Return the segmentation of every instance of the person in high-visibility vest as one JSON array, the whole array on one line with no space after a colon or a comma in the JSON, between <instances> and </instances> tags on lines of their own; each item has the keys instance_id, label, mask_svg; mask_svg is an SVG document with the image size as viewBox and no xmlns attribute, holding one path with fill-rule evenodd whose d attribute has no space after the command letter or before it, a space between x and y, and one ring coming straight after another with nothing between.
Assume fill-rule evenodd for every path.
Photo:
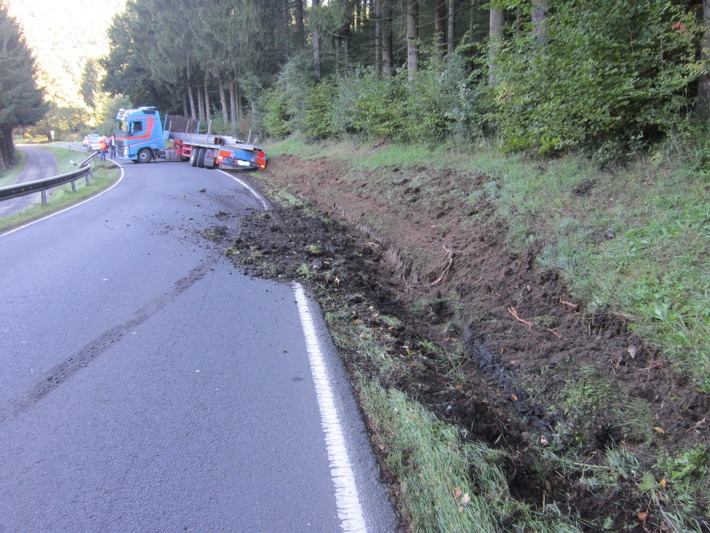
<instances>
[{"instance_id":1,"label":"person in high-visibility vest","mask_svg":"<svg viewBox=\"0 0 710 533\"><path fill-rule=\"evenodd\" d=\"M102 160L106 160L107 142L105 135L100 139L99 147L100 155L100 159Z\"/></svg>"}]
</instances>

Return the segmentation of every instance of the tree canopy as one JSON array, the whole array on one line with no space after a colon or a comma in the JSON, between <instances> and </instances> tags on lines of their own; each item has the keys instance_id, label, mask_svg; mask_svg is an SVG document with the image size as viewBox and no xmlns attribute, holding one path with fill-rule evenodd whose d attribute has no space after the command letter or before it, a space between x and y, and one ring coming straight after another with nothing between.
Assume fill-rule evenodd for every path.
<instances>
[{"instance_id":1,"label":"tree canopy","mask_svg":"<svg viewBox=\"0 0 710 533\"><path fill-rule=\"evenodd\" d=\"M298 130L315 137L355 134L418 142L495 133L509 150L532 149L544 154L579 148L614 158L683 129L707 106L707 44L703 37L709 8L698 0L632 0L622 3L611 0L496 0L487 4L476 0L238 0L190 0L176 4L162 0L128 0L125 12L115 18L109 33L111 51L103 65L108 73L103 86L114 94L127 94L136 105L148 104L200 118L221 120L227 129L248 118L249 125L278 136Z\"/></svg>"},{"instance_id":2,"label":"tree canopy","mask_svg":"<svg viewBox=\"0 0 710 533\"><path fill-rule=\"evenodd\" d=\"M12 132L16 127L34 124L41 119L45 112L45 105L43 101L43 92L36 84L36 67L34 58L15 19L9 16L6 5L0 1L0 171L13 164L15 158Z\"/></svg>"}]
</instances>

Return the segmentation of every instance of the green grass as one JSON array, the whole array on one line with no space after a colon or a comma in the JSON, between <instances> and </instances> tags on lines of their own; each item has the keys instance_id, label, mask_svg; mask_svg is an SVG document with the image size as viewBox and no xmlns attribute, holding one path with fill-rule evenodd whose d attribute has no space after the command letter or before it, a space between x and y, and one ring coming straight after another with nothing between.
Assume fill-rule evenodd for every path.
<instances>
[{"instance_id":1,"label":"green grass","mask_svg":"<svg viewBox=\"0 0 710 533\"><path fill-rule=\"evenodd\" d=\"M550 400L565 416L565 424L557 426L554 445L561 450L572 450L577 449L581 452L594 446L595 435L601 428L597 427L599 413L605 413L606 432L615 434L615 438L631 444L650 445L655 437L653 413L643 401L624 394L616 388L614 381L605 376L604 370L587 367L581 367L578 372L578 377L571 379L559 390L552 393Z\"/></svg>"},{"instance_id":2,"label":"green grass","mask_svg":"<svg viewBox=\"0 0 710 533\"><path fill-rule=\"evenodd\" d=\"M310 159L318 157L322 157L322 148L320 145L306 142L305 140L297 136L293 136L284 140L273 142L268 142L264 144L264 149L268 157L275 157L281 155L292 154L296 154L300 157L306 159Z\"/></svg>"},{"instance_id":3,"label":"green grass","mask_svg":"<svg viewBox=\"0 0 710 533\"><path fill-rule=\"evenodd\" d=\"M571 521L559 516L552 509L536 512L510 495L506 478L501 468L502 454L481 444L465 441L456 428L439 421L418 403L410 400L401 392L370 383L361 388L363 403L378 437L379 445L388 451L385 461L387 468L395 473L400 484L399 489L400 513L409 520L409 530L420 532L472 532L527 531L568 533L581 531Z\"/></svg>"},{"instance_id":4,"label":"green grass","mask_svg":"<svg viewBox=\"0 0 710 533\"><path fill-rule=\"evenodd\" d=\"M565 183L548 203L551 207L527 205L535 219L545 219L547 224L537 236L548 246L541 258L543 266L560 270L570 282L577 297L587 302L592 309L608 310L628 319L631 329L652 346L656 346L680 369L693 377L699 389L710 392L710 308L707 304L710 298L710 199L707 180L670 167L659 169L657 178L651 179L638 167L613 177L601 175L584 178L598 181L587 196L579 197L569 193L574 187L572 182ZM507 202L515 204L520 200L511 198Z\"/></svg>"},{"instance_id":5,"label":"green grass","mask_svg":"<svg viewBox=\"0 0 710 533\"><path fill-rule=\"evenodd\" d=\"M0 187L7 186L13 184L19 175L24 169L26 162L26 154L21 151L17 151L18 156L18 160L16 165L9 169L4 172L0 173Z\"/></svg>"},{"instance_id":6,"label":"green grass","mask_svg":"<svg viewBox=\"0 0 710 533\"><path fill-rule=\"evenodd\" d=\"M118 167L108 167L94 160L93 165L94 170L88 185L84 177L75 181L76 192L72 191L71 183L66 184L54 189L46 205L37 204L15 214L0 219L0 232L16 227L65 208L106 189L118 178ZM72 162L79 163L85 159L89 154L84 152L74 151L63 147L46 145L41 147L54 153L57 160L57 175L68 172L76 168ZM19 172L12 177L13 182Z\"/></svg>"}]
</instances>

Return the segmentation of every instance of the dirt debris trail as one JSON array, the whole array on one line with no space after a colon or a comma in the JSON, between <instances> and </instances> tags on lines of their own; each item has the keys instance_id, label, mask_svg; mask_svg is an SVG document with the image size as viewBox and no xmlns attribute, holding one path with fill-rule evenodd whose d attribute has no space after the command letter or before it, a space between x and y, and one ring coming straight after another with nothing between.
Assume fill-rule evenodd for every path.
<instances>
[{"instance_id":1,"label":"dirt debris trail","mask_svg":"<svg viewBox=\"0 0 710 533\"><path fill-rule=\"evenodd\" d=\"M623 444L633 448L649 469L655 456L699 445L710 446L707 424L709 396L695 392L685 378L676 374L665 359L628 332L623 321L613 316L588 314L583 303L575 300L557 273L541 271L536 264L536 248L515 254L505 244L506 228L486 201L466 202L467 194L450 193L481 189L490 178L428 168L387 168L388 182L373 172L346 172L328 159L302 160L288 155L274 158L260 181L252 180L266 195L278 189L305 199L309 208L278 207L267 213L254 213L242 222L242 233L234 245L236 262L250 274L276 278L303 278L304 264L312 275L303 282L318 286L350 305L354 319L369 321L375 327L382 327L378 313L399 317L404 325L394 330L400 352L417 340L430 340L445 346L464 345L466 355L458 369L466 378L454 386L435 354L422 349L419 363L384 384L407 392L443 418L466 429L470 437L507 450L512 459L509 483L513 494L537 504L555 500L591 522L610 515L618 526L632 522L643 502L631 500L630 480L620 480L615 489L592 493L573 477L550 471L542 481L533 475L537 447L555 444L559 453L570 452L582 462L594 464L607 448ZM572 382L584 381L585 375L601 376L610 383L608 402L600 409L591 404L570 423L560 392ZM629 429L623 421L625 409L637 401L653 414L647 427ZM350 368L368 372L367 363L344 354ZM638 531L653 531L653 516L640 523ZM565 442L565 429L572 423L575 438ZM423 197L423 183L440 190ZM697 504L707 510L707 500Z\"/></svg>"}]
</instances>

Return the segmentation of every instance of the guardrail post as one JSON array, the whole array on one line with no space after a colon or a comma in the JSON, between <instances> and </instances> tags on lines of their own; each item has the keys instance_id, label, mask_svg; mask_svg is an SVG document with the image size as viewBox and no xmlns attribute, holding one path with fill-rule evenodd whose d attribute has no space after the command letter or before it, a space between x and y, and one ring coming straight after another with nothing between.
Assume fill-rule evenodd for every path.
<instances>
[{"instance_id":1,"label":"guardrail post","mask_svg":"<svg viewBox=\"0 0 710 533\"><path fill-rule=\"evenodd\" d=\"M77 192L76 185L76 180L80 177L85 177L87 185L91 185L90 177L93 175L93 166L89 163L97 157L98 152L92 154L79 164L79 168L71 172L48 178L0 187L0 201L6 200L40 192L41 194L42 205L48 204L48 199L46 191L51 188L71 182L73 192Z\"/></svg>"}]
</instances>

